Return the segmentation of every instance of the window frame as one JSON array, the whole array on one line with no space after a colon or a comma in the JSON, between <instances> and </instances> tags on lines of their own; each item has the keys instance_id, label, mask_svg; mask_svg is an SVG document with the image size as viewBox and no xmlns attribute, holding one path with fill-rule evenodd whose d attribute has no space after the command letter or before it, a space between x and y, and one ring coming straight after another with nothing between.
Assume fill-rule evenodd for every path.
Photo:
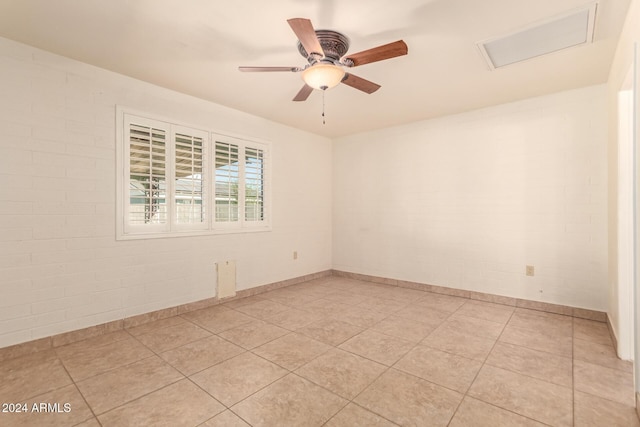
<instances>
[{"instance_id":1,"label":"window frame","mask_svg":"<svg viewBox=\"0 0 640 427\"><path fill-rule=\"evenodd\" d=\"M144 239L271 231L271 150L272 146L271 142L227 132L212 130L179 122L121 106L116 106L116 240ZM130 151L129 127L132 122L142 125L165 130L165 155L166 161L165 168L167 220L164 224L129 224L130 200L129 186L130 182ZM177 219L175 146L177 133L203 139L203 188L202 203L204 207L205 221L198 223L178 223ZM216 141L238 145L239 170L238 199L238 221L216 221L216 170L215 165ZM249 221L245 219L245 152L246 148L261 150L263 154L263 160L261 164L263 200L262 209L263 219L259 221Z\"/></svg>"}]
</instances>

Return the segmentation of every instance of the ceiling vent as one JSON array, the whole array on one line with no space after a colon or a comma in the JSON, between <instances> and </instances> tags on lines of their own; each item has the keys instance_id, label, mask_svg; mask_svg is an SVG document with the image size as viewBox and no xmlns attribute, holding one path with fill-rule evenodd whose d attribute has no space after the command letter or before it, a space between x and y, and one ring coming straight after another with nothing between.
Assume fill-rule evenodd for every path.
<instances>
[{"instance_id":1,"label":"ceiling vent","mask_svg":"<svg viewBox=\"0 0 640 427\"><path fill-rule=\"evenodd\" d=\"M592 5L546 20L504 36L494 38L476 43L491 70L575 46L592 42L596 15L597 3L593 3Z\"/></svg>"}]
</instances>

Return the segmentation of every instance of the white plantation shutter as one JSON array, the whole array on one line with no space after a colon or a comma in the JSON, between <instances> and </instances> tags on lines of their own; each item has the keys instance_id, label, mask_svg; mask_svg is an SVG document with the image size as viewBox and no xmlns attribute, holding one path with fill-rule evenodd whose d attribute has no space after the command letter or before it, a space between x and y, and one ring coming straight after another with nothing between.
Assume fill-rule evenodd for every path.
<instances>
[{"instance_id":1,"label":"white plantation shutter","mask_svg":"<svg viewBox=\"0 0 640 427\"><path fill-rule=\"evenodd\" d=\"M253 222L264 220L264 160L265 162L264 150L256 148L247 147L245 150L245 163L244 167L245 185L244 203L245 211L245 220Z\"/></svg>"},{"instance_id":2,"label":"white plantation shutter","mask_svg":"<svg viewBox=\"0 0 640 427\"><path fill-rule=\"evenodd\" d=\"M181 127L175 127L173 132L174 150L174 201L175 223L179 225L188 225L197 228L203 228L207 227L206 208L207 203L206 190L206 145L208 141L208 133Z\"/></svg>"},{"instance_id":3,"label":"white plantation shutter","mask_svg":"<svg viewBox=\"0 0 640 427\"><path fill-rule=\"evenodd\" d=\"M126 215L128 219L127 225L131 227L150 225L163 226L168 223L167 192L167 144L168 128L165 123L129 117L126 123L128 170L127 178L128 199Z\"/></svg>"},{"instance_id":4,"label":"white plantation shutter","mask_svg":"<svg viewBox=\"0 0 640 427\"><path fill-rule=\"evenodd\" d=\"M251 228L264 227L267 222L266 203L265 199L267 190L266 182L267 158L266 154L267 146L238 138L220 135L215 135L215 226L223 228L233 227L238 228Z\"/></svg>"},{"instance_id":5,"label":"white plantation shutter","mask_svg":"<svg viewBox=\"0 0 640 427\"><path fill-rule=\"evenodd\" d=\"M239 146L228 142L216 141L215 146L215 221L223 223L236 222L239 220L239 183L240 171Z\"/></svg>"}]
</instances>

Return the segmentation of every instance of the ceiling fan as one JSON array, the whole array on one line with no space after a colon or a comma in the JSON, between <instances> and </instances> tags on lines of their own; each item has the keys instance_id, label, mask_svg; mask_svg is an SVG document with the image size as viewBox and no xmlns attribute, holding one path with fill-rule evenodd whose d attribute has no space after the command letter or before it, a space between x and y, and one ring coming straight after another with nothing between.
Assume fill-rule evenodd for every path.
<instances>
[{"instance_id":1,"label":"ceiling fan","mask_svg":"<svg viewBox=\"0 0 640 427\"><path fill-rule=\"evenodd\" d=\"M401 40L356 53L348 55L349 39L344 35L338 32L330 30L315 30L310 20L302 18L294 18L287 21L298 39L298 51L310 63L302 67L278 67L240 66L239 70L245 72L301 72L305 84L292 101L305 101L314 89L325 90L342 83L369 94L374 92L381 87L377 84L347 72L344 69L405 55L409 52L406 43Z\"/></svg>"}]
</instances>

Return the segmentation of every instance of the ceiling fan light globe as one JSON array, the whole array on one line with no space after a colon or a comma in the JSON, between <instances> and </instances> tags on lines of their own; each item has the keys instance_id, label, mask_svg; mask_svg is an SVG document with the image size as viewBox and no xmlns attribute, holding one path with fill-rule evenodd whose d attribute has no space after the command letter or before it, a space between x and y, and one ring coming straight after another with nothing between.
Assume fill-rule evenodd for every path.
<instances>
[{"instance_id":1,"label":"ceiling fan light globe","mask_svg":"<svg viewBox=\"0 0 640 427\"><path fill-rule=\"evenodd\" d=\"M315 89L324 90L337 86L344 78L345 72L341 67L331 64L316 64L303 71L302 76L304 83Z\"/></svg>"}]
</instances>

